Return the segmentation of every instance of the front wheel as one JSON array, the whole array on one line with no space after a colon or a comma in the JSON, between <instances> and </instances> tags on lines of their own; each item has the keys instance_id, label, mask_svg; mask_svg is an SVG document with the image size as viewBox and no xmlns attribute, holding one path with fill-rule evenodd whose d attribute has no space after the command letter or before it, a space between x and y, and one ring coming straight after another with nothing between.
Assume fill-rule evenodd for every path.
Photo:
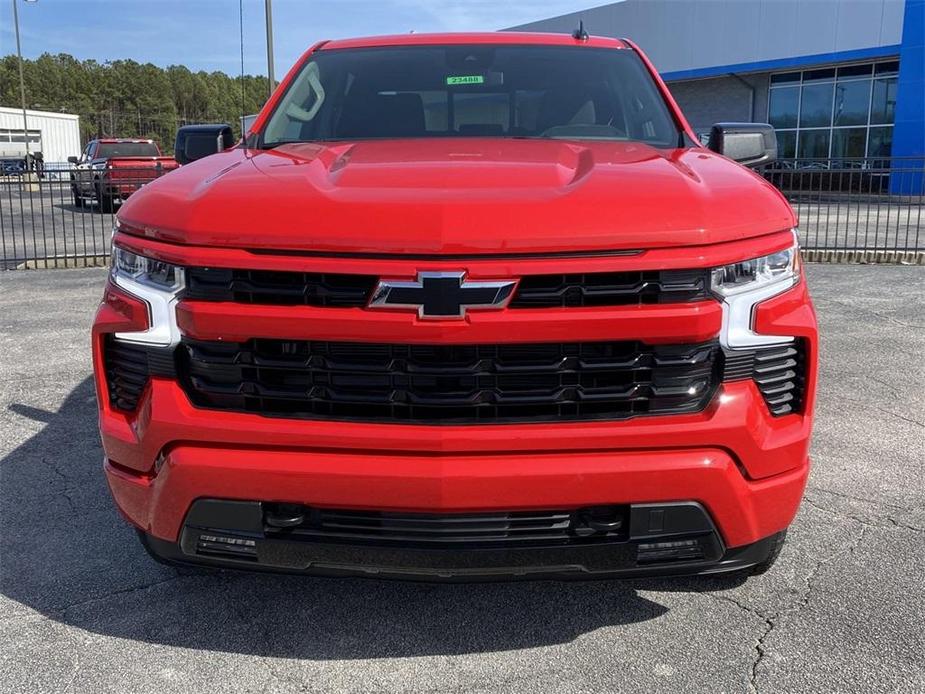
<instances>
[{"instance_id":1,"label":"front wheel","mask_svg":"<svg viewBox=\"0 0 925 694\"><path fill-rule=\"evenodd\" d=\"M95 187L99 213L112 213L115 207L114 198L110 195L104 194L102 184L98 181Z\"/></svg>"},{"instance_id":2,"label":"front wheel","mask_svg":"<svg viewBox=\"0 0 925 694\"><path fill-rule=\"evenodd\" d=\"M72 189L73 203L75 207L80 208L84 208L84 201L83 197L79 193L78 188L74 185L72 185Z\"/></svg>"}]
</instances>

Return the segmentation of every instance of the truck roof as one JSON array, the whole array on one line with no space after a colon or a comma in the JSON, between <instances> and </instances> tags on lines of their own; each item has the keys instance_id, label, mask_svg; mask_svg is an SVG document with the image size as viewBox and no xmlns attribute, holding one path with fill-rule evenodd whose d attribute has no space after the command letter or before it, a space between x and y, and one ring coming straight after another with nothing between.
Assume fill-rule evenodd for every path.
<instances>
[{"instance_id":1,"label":"truck roof","mask_svg":"<svg viewBox=\"0 0 925 694\"><path fill-rule=\"evenodd\" d=\"M154 143L154 141L150 139L136 138L95 138L96 141L102 144L112 144L135 143Z\"/></svg>"},{"instance_id":2,"label":"truck roof","mask_svg":"<svg viewBox=\"0 0 925 694\"><path fill-rule=\"evenodd\" d=\"M505 44L567 46L582 45L623 49L631 48L624 40L608 37L590 36L585 40L578 40L570 34L560 33L516 32L471 32L469 33L442 33L390 35L332 40L322 44L318 50L335 50L339 49L413 45L495 44Z\"/></svg>"}]
</instances>

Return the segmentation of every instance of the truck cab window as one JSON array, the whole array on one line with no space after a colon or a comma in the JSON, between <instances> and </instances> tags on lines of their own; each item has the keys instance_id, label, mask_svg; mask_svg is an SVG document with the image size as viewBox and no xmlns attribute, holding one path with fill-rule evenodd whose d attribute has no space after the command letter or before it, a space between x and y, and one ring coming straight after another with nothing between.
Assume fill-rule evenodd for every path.
<instances>
[{"instance_id":1,"label":"truck cab window","mask_svg":"<svg viewBox=\"0 0 925 694\"><path fill-rule=\"evenodd\" d=\"M672 147L679 141L678 129L650 75L634 51L562 46L499 46L428 46L319 50L303 67L274 110L262 135L262 145L271 147L285 142L440 137L503 137L620 140L639 140L655 146Z\"/></svg>"}]
</instances>

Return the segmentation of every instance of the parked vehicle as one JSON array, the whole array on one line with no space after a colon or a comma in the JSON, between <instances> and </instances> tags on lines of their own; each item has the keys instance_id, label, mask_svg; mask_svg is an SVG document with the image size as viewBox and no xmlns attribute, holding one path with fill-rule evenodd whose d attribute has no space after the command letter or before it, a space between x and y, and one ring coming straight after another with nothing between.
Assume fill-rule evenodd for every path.
<instances>
[{"instance_id":1,"label":"parked vehicle","mask_svg":"<svg viewBox=\"0 0 925 694\"><path fill-rule=\"evenodd\" d=\"M45 178L44 158L41 151L27 153L21 157L5 157L9 152L0 151L0 175L7 176L14 176L18 177L28 173L34 174L37 178Z\"/></svg>"},{"instance_id":2,"label":"parked vehicle","mask_svg":"<svg viewBox=\"0 0 925 694\"><path fill-rule=\"evenodd\" d=\"M703 147L643 52L627 39L508 33L416 35L324 42L309 50L280 85L240 145L222 151L222 125L179 150L193 161L132 196L118 213L111 275L92 331L106 475L116 503L153 556L163 561L235 568L454 580L505 577L586 577L766 571L778 555L806 484L816 383L817 323L801 270L794 213L776 188L742 165L773 161L777 140L768 124L717 124Z\"/></svg>"},{"instance_id":3,"label":"parked vehicle","mask_svg":"<svg viewBox=\"0 0 925 694\"><path fill-rule=\"evenodd\" d=\"M24 159L0 159L0 175L5 176L20 176L26 172L26 167Z\"/></svg>"},{"instance_id":4,"label":"parked vehicle","mask_svg":"<svg viewBox=\"0 0 925 694\"><path fill-rule=\"evenodd\" d=\"M177 168L178 164L172 157L163 156L155 141L138 139L99 139L89 142L80 157L72 156L67 160L77 166L71 175L71 188L75 206L82 207L91 201L96 201L100 211L111 212L115 206L143 186L169 171Z\"/></svg>"}]
</instances>

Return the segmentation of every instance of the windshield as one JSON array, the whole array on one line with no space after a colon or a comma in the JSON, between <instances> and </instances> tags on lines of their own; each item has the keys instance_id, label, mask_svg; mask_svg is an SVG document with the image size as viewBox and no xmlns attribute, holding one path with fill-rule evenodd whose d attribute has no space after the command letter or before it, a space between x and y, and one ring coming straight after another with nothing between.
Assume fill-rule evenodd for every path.
<instances>
[{"instance_id":1,"label":"windshield","mask_svg":"<svg viewBox=\"0 0 925 694\"><path fill-rule=\"evenodd\" d=\"M462 45L397 47L319 51L304 65L276 107L261 137L262 146L275 146L284 142L439 137L522 137L642 141L659 147L677 147L680 134L654 81L633 50L561 46Z\"/></svg>"},{"instance_id":2,"label":"windshield","mask_svg":"<svg viewBox=\"0 0 925 694\"><path fill-rule=\"evenodd\" d=\"M101 143L95 155L98 158L129 157L136 157L159 156L159 152L157 146L152 143L137 143L127 142L125 143Z\"/></svg>"}]
</instances>

